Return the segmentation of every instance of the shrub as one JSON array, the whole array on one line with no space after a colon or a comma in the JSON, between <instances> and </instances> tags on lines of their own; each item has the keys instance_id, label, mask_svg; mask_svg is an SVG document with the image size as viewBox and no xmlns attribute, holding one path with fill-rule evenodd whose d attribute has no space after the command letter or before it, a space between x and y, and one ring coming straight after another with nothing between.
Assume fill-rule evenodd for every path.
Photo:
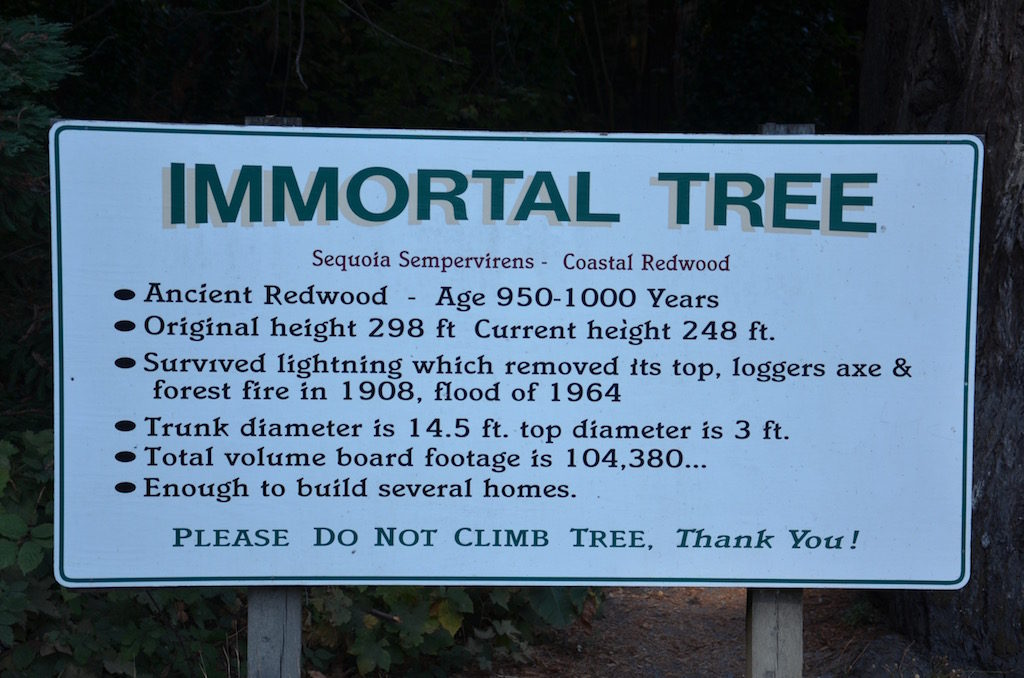
<instances>
[{"instance_id":1,"label":"shrub","mask_svg":"<svg viewBox=\"0 0 1024 678\"><path fill-rule=\"evenodd\" d=\"M245 656L245 598L243 590L223 588L189 588L96 590L62 589L49 570L53 546L53 432L23 432L0 442L0 678L67 676L244 676ZM394 587L313 587L306 592L304 641L307 664L321 670L355 668L362 675L444 676L470 664L487 670L495 660L527 661L529 643L547 629L565 627L577 618L591 593L585 588Z\"/></svg>"}]
</instances>

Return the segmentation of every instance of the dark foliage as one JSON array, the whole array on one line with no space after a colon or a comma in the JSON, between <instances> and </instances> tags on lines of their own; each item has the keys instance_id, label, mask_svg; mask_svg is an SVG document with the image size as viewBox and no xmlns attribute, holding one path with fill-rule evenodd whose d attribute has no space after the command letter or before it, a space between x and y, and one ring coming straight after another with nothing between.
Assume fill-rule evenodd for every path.
<instances>
[{"instance_id":1,"label":"dark foliage","mask_svg":"<svg viewBox=\"0 0 1024 678\"><path fill-rule=\"evenodd\" d=\"M53 552L52 435L25 433L51 426L52 368L46 132L54 115L69 118L241 124L246 115L300 116L307 126L632 131L754 131L760 121L815 122L826 132L852 129L862 7L852 0L821 0L804 2L597 0L265 0L6 0L0 8L0 676L103 675L240 675L244 664L244 595L234 590L67 591L57 587L45 564ZM354 668L363 674L443 675L470 661L484 667L497 657L525 658L528 642L540 629L569 624L590 596L582 589L351 588L310 590L306 617L307 663L322 670Z\"/></svg>"}]
</instances>

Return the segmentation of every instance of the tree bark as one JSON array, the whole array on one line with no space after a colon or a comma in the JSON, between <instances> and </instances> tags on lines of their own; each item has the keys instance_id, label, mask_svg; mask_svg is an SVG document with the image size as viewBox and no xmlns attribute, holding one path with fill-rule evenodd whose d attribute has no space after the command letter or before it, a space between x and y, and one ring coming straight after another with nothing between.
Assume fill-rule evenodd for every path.
<instances>
[{"instance_id":1,"label":"tree bark","mask_svg":"<svg viewBox=\"0 0 1024 678\"><path fill-rule=\"evenodd\" d=\"M1024 0L871 0L861 83L861 126L864 133L972 133L983 137L986 145L982 210L975 414L972 562L971 580L965 589L950 593L898 593L894 608L908 630L938 650L1017 675L1024 675L1024 467L1024 153Z\"/></svg>"}]
</instances>

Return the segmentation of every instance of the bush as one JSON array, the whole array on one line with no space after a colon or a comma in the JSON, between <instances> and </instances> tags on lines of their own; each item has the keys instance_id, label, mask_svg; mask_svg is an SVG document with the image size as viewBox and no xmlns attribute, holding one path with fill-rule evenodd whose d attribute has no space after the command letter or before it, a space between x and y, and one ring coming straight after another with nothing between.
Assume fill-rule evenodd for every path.
<instances>
[{"instance_id":1,"label":"bush","mask_svg":"<svg viewBox=\"0 0 1024 678\"><path fill-rule=\"evenodd\" d=\"M50 418L52 372L51 346L49 200L46 144L47 134L54 113L45 103L62 79L74 73L77 50L60 39L66 27L35 18L0 19L0 290L0 367L0 429L45 427Z\"/></svg>"},{"instance_id":2,"label":"bush","mask_svg":"<svg viewBox=\"0 0 1024 678\"><path fill-rule=\"evenodd\" d=\"M586 588L394 587L311 588L306 638L308 658L315 667L324 670L346 666L353 660L361 675L399 670L402 676L445 676L468 665L489 670L495 660L526 662L529 656L529 643L545 630L566 627L578 617L591 594Z\"/></svg>"},{"instance_id":3,"label":"bush","mask_svg":"<svg viewBox=\"0 0 1024 678\"><path fill-rule=\"evenodd\" d=\"M243 590L196 588L93 590L62 589L48 570L53 548L53 432L25 432L0 441L0 678L115 675L136 676L240 676L245 674L245 598ZM316 587L307 591L304 625L305 654L308 665L321 670L356 668L361 675L445 676L470 664L487 670L495 660L527 661L529 643L546 629L567 627L579 615L590 594L585 588L387 587Z\"/></svg>"}]
</instances>

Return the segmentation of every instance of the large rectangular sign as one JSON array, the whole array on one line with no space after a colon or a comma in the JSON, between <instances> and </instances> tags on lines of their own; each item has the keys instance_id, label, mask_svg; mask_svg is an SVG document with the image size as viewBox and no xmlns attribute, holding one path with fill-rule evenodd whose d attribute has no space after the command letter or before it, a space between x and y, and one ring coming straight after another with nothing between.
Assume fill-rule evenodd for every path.
<instances>
[{"instance_id":1,"label":"large rectangular sign","mask_svg":"<svg viewBox=\"0 0 1024 678\"><path fill-rule=\"evenodd\" d=\"M968 578L977 243L982 149L974 137L741 137L378 131L61 122L51 131L56 413L56 577L67 586L378 583L615 584L957 588Z\"/></svg>"}]
</instances>

